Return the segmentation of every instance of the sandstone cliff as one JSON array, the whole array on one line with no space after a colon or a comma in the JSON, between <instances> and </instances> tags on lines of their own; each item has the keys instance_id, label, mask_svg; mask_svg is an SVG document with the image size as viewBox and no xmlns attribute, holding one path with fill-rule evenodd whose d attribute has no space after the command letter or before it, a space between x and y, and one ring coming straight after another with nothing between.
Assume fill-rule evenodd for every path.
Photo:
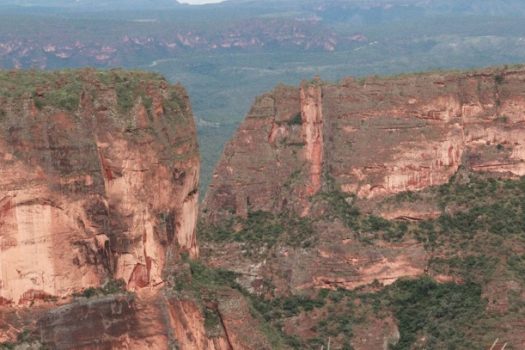
<instances>
[{"instance_id":1,"label":"sandstone cliff","mask_svg":"<svg viewBox=\"0 0 525 350\"><path fill-rule=\"evenodd\" d=\"M525 281L516 275L513 259L521 261L524 247L522 240L522 178L525 174L525 70L521 67L502 67L469 72L443 72L384 78L346 79L336 84L325 83L317 79L302 83L300 87L278 86L271 92L258 97L244 122L226 147L203 205L200 235L202 253L210 265L235 271L242 286L266 301L287 336L297 337L290 344L296 348L319 348L331 339L333 348L371 349L397 344L396 348L489 347L497 337L518 348L525 345L524 309L518 307L525 297ZM430 288L459 294L476 296L478 327L486 330L463 335L465 342L450 343L458 335L438 336L430 330L405 325L418 317L415 313L404 319L401 310L418 303L418 294L430 284ZM398 292L405 296L417 290L408 306L398 299ZM305 307L289 312L294 302ZM432 318L427 314L422 324L432 324ZM375 311L370 312L370 300L376 300ZM469 327L468 322L455 327L460 331ZM461 289L466 281L474 289ZM483 308L485 298L494 305ZM427 281L425 275L445 286ZM330 293L335 293L333 299L322 299ZM412 335L408 329L418 329L418 335Z\"/></svg>"},{"instance_id":2,"label":"sandstone cliff","mask_svg":"<svg viewBox=\"0 0 525 350\"><path fill-rule=\"evenodd\" d=\"M326 84L319 81L305 82L298 88L282 86L258 98L233 140L227 145L222 159L217 168L204 205L208 217L221 219L231 214L243 216L248 211L263 210L277 212L290 208L304 216L308 211L310 198L321 190L321 177L330 177L342 192L362 198L382 197L406 191L415 191L448 182L461 166L476 172L493 172L515 176L525 176L525 158L523 137L525 95L522 84L525 73L523 69L494 69L461 74L455 73L425 74L383 79L373 77L360 80L347 79L339 84Z\"/></svg>"},{"instance_id":3,"label":"sandstone cliff","mask_svg":"<svg viewBox=\"0 0 525 350\"><path fill-rule=\"evenodd\" d=\"M168 84L160 75L139 72L82 70L45 73L36 71L0 73L0 347L71 349L231 349L236 344L246 344L239 348L265 349L263 338L247 343L241 338L246 330L235 323L251 324L247 306L238 303L239 295L230 290L217 301L216 313L222 320L217 334L212 337L206 329L205 301L198 294L174 291L175 273L191 272L187 263L199 255L195 232L198 207L199 156L194 122L188 96L181 86Z\"/></svg>"},{"instance_id":4,"label":"sandstone cliff","mask_svg":"<svg viewBox=\"0 0 525 350\"><path fill-rule=\"evenodd\" d=\"M1 72L0 82L0 348L107 349L318 349L329 344L332 349L483 348L525 347L525 189L523 139L525 105L524 68L494 68L476 72L427 74L393 78L348 79L338 84L326 84L317 79L295 88L282 86L258 98L246 120L226 149L203 207L198 248L195 233L199 174L197 145L188 97L181 86L171 86L158 75L125 71ZM201 254L208 266L196 259Z\"/></svg>"},{"instance_id":5,"label":"sandstone cliff","mask_svg":"<svg viewBox=\"0 0 525 350\"><path fill-rule=\"evenodd\" d=\"M181 87L171 86L157 75L84 71L71 73L2 73L0 168L2 253L0 257L1 285L0 295L7 303L20 304L31 301L35 295L66 296L88 287L99 287L107 278L124 279L129 290L157 287L163 283L162 272L166 265L166 256L184 250L195 256L198 252L194 233L199 169L199 159L194 127L188 99Z\"/></svg>"}]
</instances>

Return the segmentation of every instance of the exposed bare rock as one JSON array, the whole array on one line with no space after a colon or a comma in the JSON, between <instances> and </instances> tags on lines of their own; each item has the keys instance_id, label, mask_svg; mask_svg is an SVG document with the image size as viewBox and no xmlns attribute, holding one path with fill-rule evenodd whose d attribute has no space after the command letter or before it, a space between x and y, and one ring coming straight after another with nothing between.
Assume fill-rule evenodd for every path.
<instances>
[{"instance_id":1,"label":"exposed bare rock","mask_svg":"<svg viewBox=\"0 0 525 350\"><path fill-rule=\"evenodd\" d=\"M167 264L166 257L177 251L187 251L195 257L198 253L194 232L197 207L197 190L199 166L194 126L187 96L183 90L154 75L120 72L98 72L86 70L68 73L38 73L4 72L1 101L2 111L0 151L0 235L1 245L0 266L0 296L12 304L24 304L46 296L62 297L89 287L99 287L107 278L124 279L130 291L162 285L162 273ZM9 95L10 89L19 81L27 86L19 87L19 96Z\"/></svg>"},{"instance_id":2,"label":"exposed bare rock","mask_svg":"<svg viewBox=\"0 0 525 350\"><path fill-rule=\"evenodd\" d=\"M1 72L0 78L0 342L15 341L23 333L52 349L118 349L141 348L166 349L177 340L171 328L161 287L182 252L197 258L198 250L195 235L198 196L199 160L194 123L188 97L182 87L169 85L163 78L153 74L110 71L83 70L79 71L48 73L32 72ZM113 280L122 280L125 291L103 287ZM71 298L80 293L92 298Z\"/></svg>"},{"instance_id":3,"label":"exposed bare rock","mask_svg":"<svg viewBox=\"0 0 525 350\"><path fill-rule=\"evenodd\" d=\"M224 287L225 293L213 306L220 317L219 332L213 335L206 327L206 301L197 293L175 293L176 279L188 269L188 262L199 256L195 232L198 208L199 159L195 128L188 96L181 86L172 86L158 75L138 72L82 70L50 73L28 72L0 72L0 345L17 343L22 348L82 349L168 349L195 350L271 349L242 294ZM191 285L191 274L186 284Z\"/></svg>"},{"instance_id":4,"label":"exposed bare rock","mask_svg":"<svg viewBox=\"0 0 525 350\"><path fill-rule=\"evenodd\" d=\"M358 82L350 79L336 85L324 84L318 81L303 83L300 88L280 87L257 99L250 113L226 148L224 155L217 168L204 204L205 216L214 223L230 215L262 210L277 213L289 208L301 215L308 214L308 197L318 192L322 184L322 176L333 180L338 190L367 199L383 197L405 191L415 191L446 183L462 166L476 172L498 173L508 176L521 176L525 174L525 162L523 137L525 121L523 112L525 99L521 83L525 73L523 69L489 69L470 73L423 74L396 78L368 78Z\"/></svg>"},{"instance_id":5,"label":"exposed bare rock","mask_svg":"<svg viewBox=\"0 0 525 350\"><path fill-rule=\"evenodd\" d=\"M525 173L525 69L501 67L469 72L431 73L388 78L347 79L337 84L322 83L318 78L295 87L280 86L257 98L246 119L227 146L217 167L202 209L202 254L210 265L238 273L237 283L266 302L261 308L274 325L281 328L295 348L320 348L331 343L333 349L386 349L390 346L422 348L443 347L449 342L456 348L463 338L481 345L463 345L468 348L489 346L498 336L511 346L523 345L522 305L523 299L523 255L522 186ZM478 312L480 332L452 339L424 327L435 327L434 317L409 308L417 301L425 304L428 287L448 293L474 296L471 312ZM442 309L436 319L447 313L442 297L425 306L432 312ZM471 320L465 319L464 329L469 329Z\"/></svg>"}]
</instances>

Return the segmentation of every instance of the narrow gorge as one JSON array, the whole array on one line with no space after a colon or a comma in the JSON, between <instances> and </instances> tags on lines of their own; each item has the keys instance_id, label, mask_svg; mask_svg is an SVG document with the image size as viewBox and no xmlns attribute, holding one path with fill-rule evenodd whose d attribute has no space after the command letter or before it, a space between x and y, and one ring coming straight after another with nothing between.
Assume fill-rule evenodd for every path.
<instances>
[{"instance_id":1,"label":"narrow gorge","mask_svg":"<svg viewBox=\"0 0 525 350\"><path fill-rule=\"evenodd\" d=\"M24 71L0 71L0 349L175 349L186 350L337 349L522 349L525 343L525 68L516 65L464 72L439 72L390 77L348 78L334 84L315 78L296 87L281 85L258 98L223 153L203 202L199 203L199 151L191 105L185 89L151 73L90 69L52 72Z\"/></svg>"}]
</instances>

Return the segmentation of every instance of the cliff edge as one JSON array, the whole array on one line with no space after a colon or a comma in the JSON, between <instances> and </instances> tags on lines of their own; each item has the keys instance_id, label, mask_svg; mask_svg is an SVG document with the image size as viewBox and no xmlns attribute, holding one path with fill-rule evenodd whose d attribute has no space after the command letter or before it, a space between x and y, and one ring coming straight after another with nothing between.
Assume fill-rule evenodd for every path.
<instances>
[{"instance_id":1,"label":"cliff edge","mask_svg":"<svg viewBox=\"0 0 525 350\"><path fill-rule=\"evenodd\" d=\"M330 345L333 349L488 348L498 339L494 348L525 346L524 302L523 255L525 148L525 68L520 66L490 68L467 72L438 72L389 77L348 78L334 84L315 79L296 87L281 85L256 99L249 113L224 151L203 204L199 233L202 254L210 266L235 271L238 283L258 300L259 309L281 333L293 349L316 349Z\"/></svg>"},{"instance_id":2,"label":"cliff edge","mask_svg":"<svg viewBox=\"0 0 525 350\"><path fill-rule=\"evenodd\" d=\"M279 86L272 92L257 98L245 121L227 146L216 170L204 204L205 216L214 222L230 215L245 216L247 212L259 210L277 212L290 209L305 217L309 211L309 198L320 192L324 179L330 178L338 189L346 194L368 199L388 196L407 191L416 191L446 183L462 167L477 172L487 172L518 176L525 175L525 146L523 142L525 96L522 86L525 70L521 68L495 68L465 73L450 72L419 74L388 78L369 77L358 80L350 78L338 84L323 83L319 79L304 83L299 87Z\"/></svg>"}]
</instances>

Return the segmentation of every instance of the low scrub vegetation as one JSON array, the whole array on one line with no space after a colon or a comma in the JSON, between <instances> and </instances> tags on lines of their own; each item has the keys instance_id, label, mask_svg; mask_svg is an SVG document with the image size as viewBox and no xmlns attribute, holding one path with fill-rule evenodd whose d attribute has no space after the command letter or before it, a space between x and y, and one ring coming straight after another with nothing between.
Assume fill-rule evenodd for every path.
<instances>
[{"instance_id":1,"label":"low scrub vegetation","mask_svg":"<svg viewBox=\"0 0 525 350\"><path fill-rule=\"evenodd\" d=\"M6 342L0 343L0 350L28 349L48 350L48 348L37 341L34 335L29 329L22 329L18 334L15 342Z\"/></svg>"},{"instance_id":2,"label":"low scrub vegetation","mask_svg":"<svg viewBox=\"0 0 525 350\"><path fill-rule=\"evenodd\" d=\"M486 303L481 297L481 288L478 284L469 283L460 285L452 283L440 284L428 278L423 278L415 280L401 280L383 291L381 301L392 309L397 320L400 333L400 341L391 349L410 349L416 341L424 337L424 348L435 349L471 349L480 348L482 344L476 344L474 339L479 337L470 338L467 334L475 322L484 316Z\"/></svg>"},{"instance_id":3,"label":"low scrub vegetation","mask_svg":"<svg viewBox=\"0 0 525 350\"><path fill-rule=\"evenodd\" d=\"M199 228L199 235L202 240L216 242L236 242L243 243L246 247L248 253L255 253L256 250L263 248L271 248L278 244L282 244L297 247L307 248L315 243L317 236L313 228L311 220L299 217L292 214L282 214L278 215L266 212L257 211L259 212L251 212L246 219L236 218L220 226L206 226L201 224Z\"/></svg>"},{"instance_id":4,"label":"low scrub vegetation","mask_svg":"<svg viewBox=\"0 0 525 350\"><path fill-rule=\"evenodd\" d=\"M0 72L0 96L10 99L32 99L36 108L40 110L50 107L72 112L78 109L82 92L99 93L104 93L104 89L100 89L102 85L115 90L118 105L120 112L125 113L129 112L141 97L143 104L150 113L152 106L152 99L147 93L146 81L150 84L160 84L163 80L159 75L148 73L116 70L65 70L52 72L36 71L19 72L15 71L6 71ZM179 97L177 95L168 102L170 108L180 110L179 104L175 101Z\"/></svg>"},{"instance_id":5,"label":"low scrub vegetation","mask_svg":"<svg viewBox=\"0 0 525 350\"><path fill-rule=\"evenodd\" d=\"M491 313L488 299L499 297L487 295L485 288L489 282L504 278L523 283L525 274L525 257L522 250L525 228L525 179L500 179L484 178L470 174L461 179L455 177L447 184L419 193L403 193L391 199L391 203L433 201L444 213L436 219L409 222L385 220L381 217L361 212L357 204L357 199L332 189L318 195L316 199L326 208L324 220L338 219L363 242L416 240L422 243L430 257L427 274L417 279L402 279L387 287L378 283L352 291L342 290L321 290L304 294L275 297L251 295L237 285L234 276L226 271L200 274L210 284L219 283L241 290L251 302L255 314L270 326L288 346L294 349L319 349L331 340L331 349L351 349L357 327L367 327L372 320L393 319L398 328L401 338L391 346L392 350L417 348L440 349L471 349L484 348L500 335L493 333L492 324L509 319L523 311L523 304L514 292L509 291L508 310L497 314ZM200 231L201 239L217 242L239 242L256 249L262 246L271 247L277 244L298 244L302 240L290 240L294 232L303 232L298 237L317 237L310 220L258 212L241 221L232 221L223 227ZM438 283L429 276L447 276L456 282ZM285 327L291 322L302 327ZM296 333L285 333L286 329L294 329Z\"/></svg>"},{"instance_id":6,"label":"low scrub vegetation","mask_svg":"<svg viewBox=\"0 0 525 350\"><path fill-rule=\"evenodd\" d=\"M126 292L126 282L121 279L116 280L110 280L105 283L102 287L97 288L91 287L84 290L80 293L73 294L75 295L73 296L89 298L99 296L109 295L114 294Z\"/></svg>"},{"instance_id":7,"label":"low scrub vegetation","mask_svg":"<svg viewBox=\"0 0 525 350\"><path fill-rule=\"evenodd\" d=\"M460 285L452 283L440 284L427 277L417 279L400 280L378 292L350 291L341 289L333 290L321 289L316 297L293 296L268 300L251 296L254 307L269 322L279 330L286 321L299 317L297 322L306 322L314 317L315 322L310 330L315 335L306 338L297 334L281 334L292 349L318 349L331 339L333 349L352 349L353 328L364 324L372 318L381 319L393 316L397 321L401 339L390 349L410 349L418 339L426 339L423 348L466 349L478 348L479 344L468 338L467 334L474 321L484 317L486 302L481 296L481 288L479 284L468 283ZM320 312L313 312L316 308Z\"/></svg>"}]
</instances>

